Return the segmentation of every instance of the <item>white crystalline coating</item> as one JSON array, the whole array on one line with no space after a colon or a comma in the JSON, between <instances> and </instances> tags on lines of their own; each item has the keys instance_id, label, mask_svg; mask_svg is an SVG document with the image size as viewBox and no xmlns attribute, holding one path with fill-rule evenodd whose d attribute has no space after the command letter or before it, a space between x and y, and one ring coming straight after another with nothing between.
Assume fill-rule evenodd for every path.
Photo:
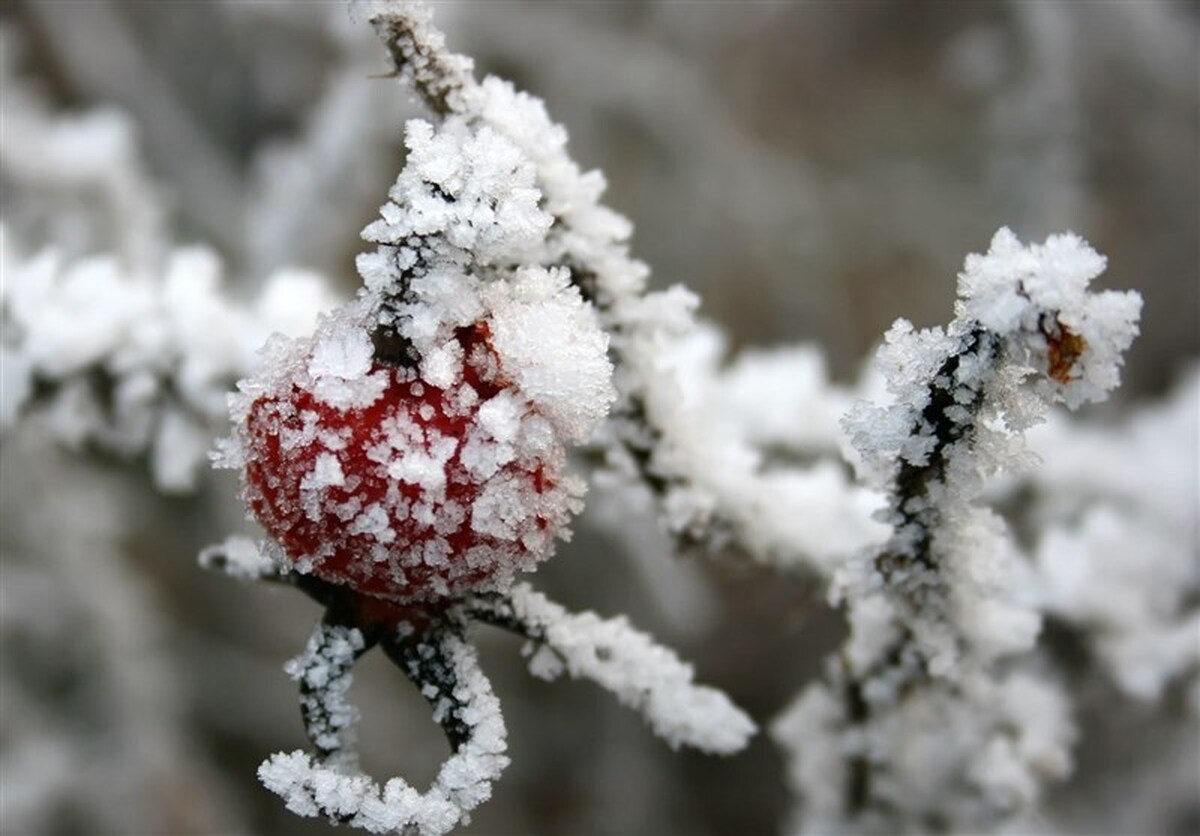
<instances>
[{"instance_id":1,"label":"white crystalline coating","mask_svg":"<svg viewBox=\"0 0 1200 836\"><path fill-rule=\"evenodd\" d=\"M265 787L283 798L290 812L307 817L323 816L377 834L414 831L422 836L442 836L466 821L470 811L491 797L491 786L508 764L506 731L498 700L478 665L477 652L462 640L449 636L444 645L452 660L455 685L453 700L461 707L457 717L469 730L467 739L442 766L432 786L422 794L399 776L381 786L339 756L323 763L305 752L276 753L259 767L258 776ZM349 630L342 641L322 642L327 652L314 655L312 648L289 666L294 675L308 678L325 700L323 708L339 738L327 742L348 743L347 735L358 713L344 700L350 677L344 662L362 645L357 631ZM330 675L341 676L331 684L320 677Z\"/></svg>"},{"instance_id":2,"label":"white crystalline coating","mask_svg":"<svg viewBox=\"0 0 1200 836\"><path fill-rule=\"evenodd\" d=\"M428 439L428 452L410 449L403 450L387 464L389 477L398 481L418 486L426 492L436 494L444 488L447 476L447 463L458 448L458 440L452 437L439 437L435 439Z\"/></svg>"},{"instance_id":3,"label":"white crystalline coating","mask_svg":"<svg viewBox=\"0 0 1200 836\"><path fill-rule=\"evenodd\" d=\"M412 324L417 313L426 314L444 349L423 356L437 358L431 375L426 362L413 367L376 362L371 334L380 313L380 301L368 294L324 318L313 337L298 340L274 339L266 348L261 374L242 381L230 407L236 424L232 438L221 446L217 465L242 469L244 497L259 521L283 546L296 570L398 600L426 600L486 589L504 589L519 572L529 571L552 553L555 539L570 536L565 526L579 507L584 484L565 473L565 441L510 374L504 357L487 342L487 324L464 331L459 323L440 321L440 311L418 301L406 305L403 324ZM461 283L482 299L484 289L460 273ZM445 285L445 271L433 283Z\"/></svg>"},{"instance_id":4,"label":"white crystalline coating","mask_svg":"<svg viewBox=\"0 0 1200 836\"><path fill-rule=\"evenodd\" d=\"M231 536L221 543L204 549L199 556L199 563L204 568L219 571L229 576L243 580L257 580L277 575L279 570L278 564L269 556L261 545L255 541L245 537Z\"/></svg>"},{"instance_id":5,"label":"white crystalline coating","mask_svg":"<svg viewBox=\"0 0 1200 836\"><path fill-rule=\"evenodd\" d=\"M586 678L612 692L625 705L640 712L656 734L673 746L685 745L715 754L732 754L744 748L756 730L755 724L720 691L693 683L693 670L671 651L655 643L648 635L632 628L624 618L603 619L591 612L572 614L522 583L513 588L510 601L517 619L539 636L538 651L531 656L530 671L549 680L565 673L575 678Z\"/></svg>"},{"instance_id":6,"label":"white crystalline coating","mask_svg":"<svg viewBox=\"0 0 1200 836\"><path fill-rule=\"evenodd\" d=\"M1089 283L1104 271L1107 261L1075 234L1051 235L1044 244L1025 246L1006 228L997 232L987 254L969 256L960 277L958 314L961 319L977 321L994 333L1005 335L1037 332L1040 317L1056 317L1060 325L1084 340L1083 352L1049 391L1073 409L1084 403L1099 400L1119 384L1119 368L1124 353L1138 332L1137 323L1142 304L1139 294L1132 292L1088 292Z\"/></svg>"},{"instance_id":7,"label":"white crystalline coating","mask_svg":"<svg viewBox=\"0 0 1200 836\"><path fill-rule=\"evenodd\" d=\"M309 355L307 374L311 381L311 391L323 403L339 409L365 408L379 399L388 384L386 371L371 372L373 364L373 347L367 332L357 323L331 318L314 342Z\"/></svg>"},{"instance_id":8,"label":"white crystalline coating","mask_svg":"<svg viewBox=\"0 0 1200 836\"><path fill-rule=\"evenodd\" d=\"M441 346L428 350L423 356L420 367L422 380L435 388L443 389L448 388L458 382L463 362L463 350L461 345L454 341L449 341Z\"/></svg>"},{"instance_id":9,"label":"white crystalline coating","mask_svg":"<svg viewBox=\"0 0 1200 836\"><path fill-rule=\"evenodd\" d=\"M327 377L351 380L363 377L369 372L373 362L373 348L367 335L362 329L345 329L325 336L314 344L308 364L308 372L315 379L319 380Z\"/></svg>"},{"instance_id":10,"label":"white crystalline coating","mask_svg":"<svg viewBox=\"0 0 1200 836\"><path fill-rule=\"evenodd\" d=\"M48 425L63 442L77 445L89 441L120 455L149 454L156 484L167 492L192 490L198 470L227 411L226 396L232 382L258 365L257 349L275 326L310 329L320 309L332 304L328 294L311 274L280 274L267 282L272 295L289 295L291 287L299 290L286 316L277 320L261 314L262 299L243 306L222 295L219 261L208 249L182 247L169 255L161 277L128 271L113 257L103 255L67 264L50 252L23 258L9 234L0 233L0 261L3 265L2 297L4 400L1 426L8 427L29 410L46 409Z\"/></svg>"},{"instance_id":11,"label":"white crystalline coating","mask_svg":"<svg viewBox=\"0 0 1200 836\"><path fill-rule=\"evenodd\" d=\"M512 393L502 392L480 405L478 415L479 427L488 434L492 440L501 444L511 444L517 439L521 424L522 414L525 407Z\"/></svg>"},{"instance_id":12,"label":"white crystalline coating","mask_svg":"<svg viewBox=\"0 0 1200 836\"><path fill-rule=\"evenodd\" d=\"M329 625L322 623L317 626L306 647L305 651L285 664L284 669L292 679L302 683L302 706L307 717L319 717L319 728L310 728L310 733L316 732L313 744L323 751L339 751L353 746L355 742L353 728L360 718L359 712L347 699L353 679L351 671L356 656L366 645L360 630L339 625Z\"/></svg>"},{"instance_id":13,"label":"white crystalline coating","mask_svg":"<svg viewBox=\"0 0 1200 836\"><path fill-rule=\"evenodd\" d=\"M611 384L612 368L607 356L608 338L598 326L593 310L584 304L577 291L570 287L568 271L519 270L506 294L493 294L490 320L491 341L505 369L511 369L519 387L565 439L585 441L605 414L617 396Z\"/></svg>"},{"instance_id":14,"label":"white crystalline coating","mask_svg":"<svg viewBox=\"0 0 1200 836\"><path fill-rule=\"evenodd\" d=\"M481 264L505 264L528 259L551 225L552 217L539 208L540 191L536 188L534 167L515 144L488 126L473 126L460 117L450 117L436 127L419 118L409 121L405 135L410 157L390 193L393 205L403 209L383 212L383 219L366 228L365 237L379 243L400 244L410 237L439 237L456 250L467 252Z\"/></svg>"},{"instance_id":15,"label":"white crystalline coating","mask_svg":"<svg viewBox=\"0 0 1200 836\"><path fill-rule=\"evenodd\" d=\"M1009 230L1000 229L986 255L969 255L960 278L956 320L948 327L915 331L910 323L899 319L888 333L876 360L897 403L889 408L858 407L845 423L874 479L885 481L900 457L920 466L932 448L932 427L921 427L921 413L928 403L930 381L951 393L957 406L943 413L957 425L972 424L970 405L978 392L988 389L983 415L1002 415L1007 426L1018 431L1038 421L1046 408L1016 386L1028 370L1038 375L1032 389L1042 400L1063 401L1072 409L1085 402L1102 399L1118 383L1123 354L1136 334L1141 298L1134 292L1089 293L1088 284L1104 269L1104 260L1075 235L1052 236L1042 245L1023 246ZM954 379L938 383L938 371L953 356Z\"/></svg>"},{"instance_id":16,"label":"white crystalline coating","mask_svg":"<svg viewBox=\"0 0 1200 836\"><path fill-rule=\"evenodd\" d=\"M303 486L310 490L319 490L326 487L335 486L339 487L345 485L345 476L339 460L332 453L322 453L317 456L312 473L304 481Z\"/></svg>"}]
</instances>

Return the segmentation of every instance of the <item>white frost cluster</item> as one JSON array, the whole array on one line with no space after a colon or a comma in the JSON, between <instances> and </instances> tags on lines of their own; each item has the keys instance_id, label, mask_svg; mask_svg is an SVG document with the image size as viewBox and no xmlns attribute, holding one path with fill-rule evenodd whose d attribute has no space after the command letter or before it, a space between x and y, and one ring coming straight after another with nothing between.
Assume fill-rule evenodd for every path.
<instances>
[{"instance_id":1,"label":"white frost cluster","mask_svg":"<svg viewBox=\"0 0 1200 836\"><path fill-rule=\"evenodd\" d=\"M1200 496L1195 466L1200 460L1200 370L1193 369L1163 404L1142 408L1114 427L1078 427L1055 417L1030 432L1030 446L1043 460L1032 482L1041 511L1040 532L1033 551L1037 596L1043 610L1081 632L1116 683L1132 698L1156 701L1169 683L1181 677L1190 678L1194 710L1200 714L1200 533L1195 522Z\"/></svg>"},{"instance_id":2,"label":"white frost cluster","mask_svg":"<svg viewBox=\"0 0 1200 836\"><path fill-rule=\"evenodd\" d=\"M1011 337L1010 349L1019 363L1016 342L1022 338L1029 353L1026 363L1049 374L1037 382L1043 394L1074 409L1087 402L1101 401L1120 383L1119 370L1123 356L1135 337L1143 300L1136 292L1089 292L1089 283L1103 272L1107 261L1077 236L1069 233L1049 237L1044 244L1024 246L1008 228L998 231L987 254L969 256L959 280L960 302L955 313L961 321L977 323L990 332ZM1082 342L1076 349L1070 345L1075 338Z\"/></svg>"},{"instance_id":3,"label":"white frost cluster","mask_svg":"<svg viewBox=\"0 0 1200 836\"><path fill-rule=\"evenodd\" d=\"M673 652L653 642L649 636L631 627L625 618L603 619L591 612L572 614L522 583L513 589L509 604L516 619L535 637L529 646L531 672L544 679L554 679L565 673L574 678L586 678L615 694L623 704L640 712L654 731L674 748L683 744L709 753L727 755L744 749L757 726L719 690L694 684L692 667L679 659Z\"/></svg>"},{"instance_id":4,"label":"white frost cluster","mask_svg":"<svg viewBox=\"0 0 1200 836\"><path fill-rule=\"evenodd\" d=\"M504 371L566 440L587 440L614 400L607 340L592 309L571 284L571 274L546 255L553 217L539 205L546 201L528 153L492 123L453 113L436 126L422 120L411 120L407 130L409 158L381 212L382 218L364 229L364 237L381 245L375 252L359 257L359 268L369 294L401 297L378 312L382 322L409 340L426 376L433 375L433 385L447 385L455 351L454 331L485 322ZM489 79L473 89L472 100L498 118L525 102L508 84Z\"/></svg>"},{"instance_id":5,"label":"white frost cluster","mask_svg":"<svg viewBox=\"0 0 1200 836\"><path fill-rule=\"evenodd\" d=\"M469 821L469 812L490 797L492 784L508 764L505 724L497 700L485 675L479 669L476 649L457 637L447 636L442 645L453 662L454 692L451 697L458 706L458 718L468 730L468 740L444 763L431 787L422 794L400 777L391 778L382 787L340 756L323 762L302 751L274 754L257 771L264 786L282 797L290 811L304 817L320 816L374 833L415 832L423 836L442 835ZM289 665L289 670L310 679L327 702L318 708L335 721L329 724L344 738L357 714L344 699L350 681L349 666L363 639L355 630L315 643L326 650L317 654L312 642L307 652Z\"/></svg>"},{"instance_id":6,"label":"white frost cluster","mask_svg":"<svg viewBox=\"0 0 1200 836\"><path fill-rule=\"evenodd\" d=\"M256 349L276 330L296 333L312 327L318 311L331 301L318 276L300 271L282 271L269 278L256 300L243 306L222 295L220 262L208 249L182 247L171 254L161 276L127 272L115 257L102 256L66 263L51 251L25 258L0 229L0 268L4 276L0 296L3 338L0 342L0 429L9 430L24 413L34 409L57 438L74 447L92 444L120 455L149 455L157 485L166 491L190 490L225 411L226 394L232 382L257 367Z\"/></svg>"}]
</instances>

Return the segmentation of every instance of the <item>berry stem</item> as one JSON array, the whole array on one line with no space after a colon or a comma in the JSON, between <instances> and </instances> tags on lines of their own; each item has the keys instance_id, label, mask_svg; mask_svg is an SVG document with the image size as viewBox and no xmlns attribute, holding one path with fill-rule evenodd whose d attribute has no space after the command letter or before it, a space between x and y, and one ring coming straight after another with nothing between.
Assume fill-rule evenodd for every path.
<instances>
[{"instance_id":1,"label":"berry stem","mask_svg":"<svg viewBox=\"0 0 1200 836\"><path fill-rule=\"evenodd\" d=\"M457 676L455 660L450 651L450 642L463 640L464 625L460 619L447 615L440 620L414 628L413 622L404 622L385 634L380 643L383 651L405 674L431 705L435 721L441 726L454 753L458 753L470 740L473 728L463 717L468 704L460 698L462 688Z\"/></svg>"}]
</instances>

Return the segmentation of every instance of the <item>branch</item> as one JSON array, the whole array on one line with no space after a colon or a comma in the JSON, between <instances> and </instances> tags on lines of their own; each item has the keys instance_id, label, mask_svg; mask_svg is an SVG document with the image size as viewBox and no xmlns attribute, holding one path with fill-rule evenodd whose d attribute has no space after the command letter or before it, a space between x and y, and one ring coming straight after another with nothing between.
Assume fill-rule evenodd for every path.
<instances>
[{"instance_id":1,"label":"branch","mask_svg":"<svg viewBox=\"0 0 1200 836\"><path fill-rule=\"evenodd\" d=\"M473 61L468 57L450 52L446 49L444 34L432 25L432 11L425 4L404 2L368 2L368 19L389 52L394 68L393 73L420 94L427 107L440 116L464 112L468 107L463 97L477 85L472 73Z\"/></svg>"},{"instance_id":2,"label":"branch","mask_svg":"<svg viewBox=\"0 0 1200 836\"><path fill-rule=\"evenodd\" d=\"M743 749L756 731L755 724L720 691L693 683L693 669L669 650L657 644L646 634L632 628L624 617L603 619L591 612L572 614L523 583L516 585L507 596L476 596L465 603L467 614L522 635L531 641L526 650L532 674L549 681L564 674L592 681L614 694L622 704L641 713L656 734L675 748L683 744L711 754L730 755Z\"/></svg>"},{"instance_id":3,"label":"branch","mask_svg":"<svg viewBox=\"0 0 1200 836\"><path fill-rule=\"evenodd\" d=\"M868 477L887 494L892 535L883 548L848 564L835 581L834 593L846 609L852 635L830 664L824 684L813 685L775 726L776 739L794 751L797 773L809 774L833 746L841 749L840 793L823 793L807 823L817 829L835 822L851 830L952 830L988 828L1033 804L1045 780L1063 777L1069 767L1068 747L1074 734L1066 701L1055 684L1019 667L1019 654L1033 650L1041 615L1016 594L1028 571L999 518L974 504L987 476L1025 462L1020 436L1055 401L1072 407L1103 398L1118 382L1118 367L1136 332L1141 300L1135 293L1089 293L1086 286L1102 271L1105 261L1074 235L1051 237L1044 245L1023 247L1008 230L1000 230L986 256L970 256L960 277L957 317L947 328L916 332L903 320L894 325L879 356L895 401L887 407L860 406L845 419ZM905 754L931 745L944 749L935 768Z\"/></svg>"},{"instance_id":4,"label":"branch","mask_svg":"<svg viewBox=\"0 0 1200 836\"><path fill-rule=\"evenodd\" d=\"M422 794L398 776L381 786L355 768L351 730L358 713L346 700L353 664L373 640L355 628L326 623L319 625L305 653L288 664L289 673L302 682L302 706L308 732L317 753L316 757L304 752L276 753L260 766L258 773L263 785L283 798L290 812L307 817L324 816L333 823L351 825L377 834L412 830L424 836L442 835L469 821L469 812L491 796L491 786L507 765L505 728L498 701L479 666L476 651L459 636L460 627L447 621L416 634L412 624L404 624L377 637L388 654L434 706L434 718L448 734L453 751L430 788Z\"/></svg>"}]
</instances>

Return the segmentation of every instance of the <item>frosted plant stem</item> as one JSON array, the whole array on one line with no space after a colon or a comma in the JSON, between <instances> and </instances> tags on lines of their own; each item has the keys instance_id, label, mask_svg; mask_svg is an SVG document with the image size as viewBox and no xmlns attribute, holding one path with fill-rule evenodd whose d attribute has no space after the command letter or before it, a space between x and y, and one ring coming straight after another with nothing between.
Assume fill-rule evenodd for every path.
<instances>
[{"instance_id":1,"label":"frosted plant stem","mask_svg":"<svg viewBox=\"0 0 1200 836\"><path fill-rule=\"evenodd\" d=\"M352 680L352 669L356 661L376 643L377 636L368 637L355 628L340 623L330 612L315 629L305 653L288 664L288 672L299 684L301 713L307 735L320 761L327 762L350 756L354 742L352 730L359 715L346 699Z\"/></svg>"},{"instance_id":2,"label":"frosted plant stem","mask_svg":"<svg viewBox=\"0 0 1200 836\"><path fill-rule=\"evenodd\" d=\"M453 753L458 753L470 738L472 730L464 715L469 706L457 697L459 685L454 659L448 649L448 641L462 642L465 625L457 619L448 618L421 632L415 632L410 628L390 631L382 638L381 648L391 661L404 672L434 709L434 718L444 731Z\"/></svg>"},{"instance_id":3,"label":"frosted plant stem","mask_svg":"<svg viewBox=\"0 0 1200 836\"><path fill-rule=\"evenodd\" d=\"M850 622L850 638L828 665L826 684L811 685L775 725L775 737L793 750L793 774L806 780L820 773L828 785L802 787L809 801L800 825L809 832L939 832L991 828L1033 807L1044 783L1066 777L1075 732L1069 703L1056 681L1030 663L1042 617L1019 588L1029 566L998 516L977 502L989 476L1029 464L1021 436L1056 402L1072 408L1102 399L1117 385L1122 357L1136 333L1141 300L1135 293L1089 292L1088 285L1104 269L1104 260L1075 235L1054 236L1041 245L1023 246L1009 230L999 231L986 255L969 256L960 277L956 317L948 327L917 331L903 319L893 326L878 357L893 398L887 406L858 405L843 423L862 456L862 474L886 494L888 506L880 519L893 527L886 544L842 565L832 590Z\"/></svg>"},{"instance_id":4,"label":"frosted plant stem","mask_svg":"<svg viewBox=\"0 0 1200 836\"><path fill-rule=\"evenodd\" d=\"M397 75L416 91L429 109L440 116L462 111L461 93L475 85L471 60L446 50L442 33L431 25L429 11L416 3L392 3L371 16L371 23L390 54Z\"/></svg>"},{"instance_id":5,"label":"frosted plant stem","mask_svg":"<svg viewBox=\"0 0 1200 836\"><path fill-rule=\"evenodd\" d=\"M480 620L512 631L530 640L526 650L532 674L549 681L563 675L590 680L614 694L622 704L641 713L654 732L673 747L685 745L713 754L732 754L741 750L757 730L755 724L720 691L693 683L693 669L669 650L655 643L651 637L631 627L623 616L604 620L592 612L571 613L525 584L518 584L506 595L476 595L464 603L466 613Z\"/></svg>"}]
</instances>

